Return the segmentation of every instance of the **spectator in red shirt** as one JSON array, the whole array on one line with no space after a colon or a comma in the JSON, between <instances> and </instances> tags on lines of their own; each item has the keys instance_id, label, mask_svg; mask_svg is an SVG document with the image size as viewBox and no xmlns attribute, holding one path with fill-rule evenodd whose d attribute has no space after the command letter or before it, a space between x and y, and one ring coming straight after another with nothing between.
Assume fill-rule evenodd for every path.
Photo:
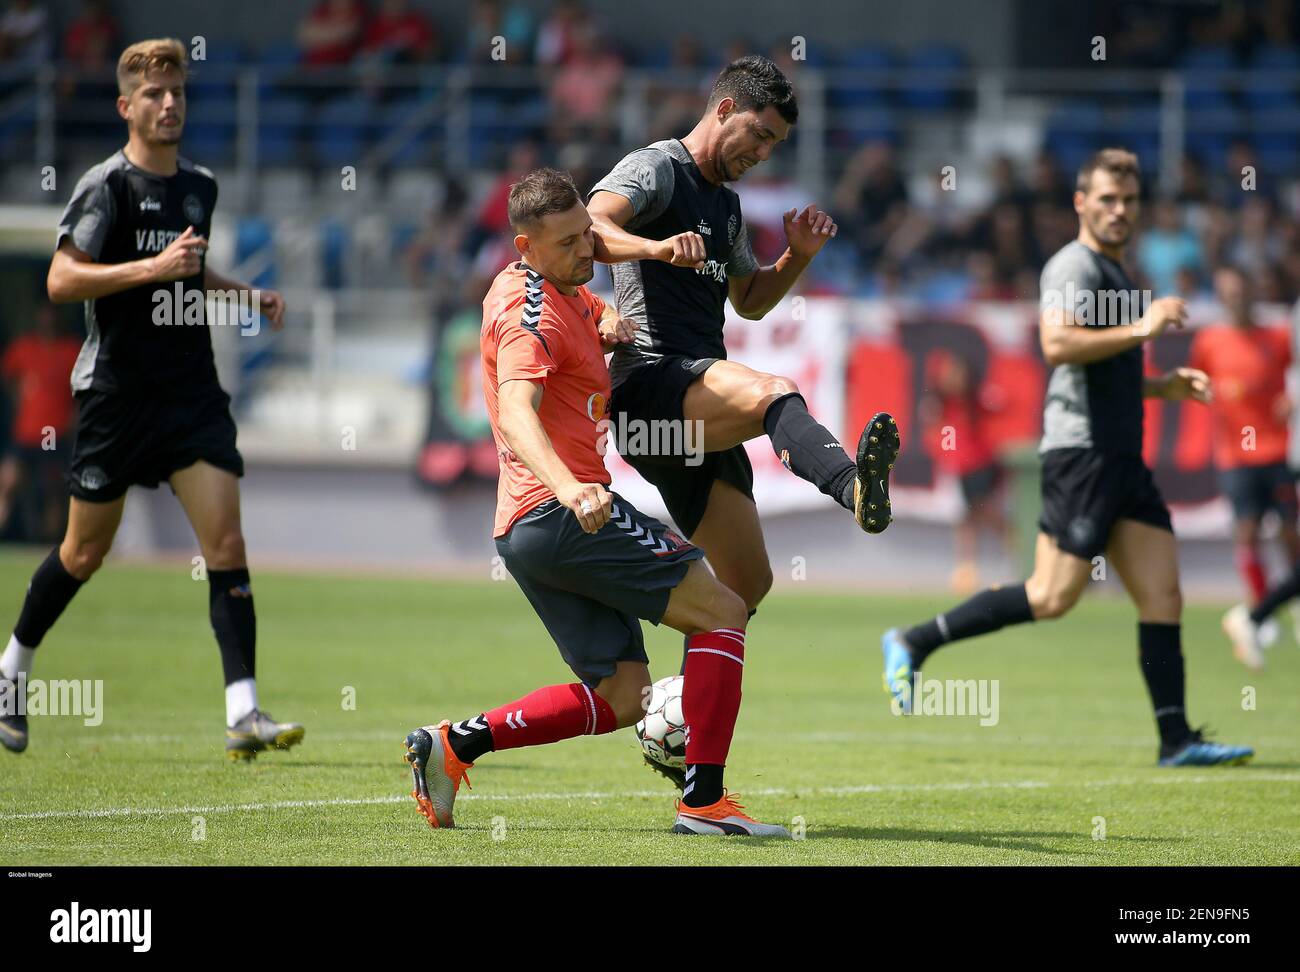
<instances>
[{"instance_id":1,"label":"spectator in red shirt","mask_svg":"<svg viewBox=\"0 0 1300 972\"><path fill-rule=\"evenodd\" d=\"M119 27L105 0L85 0L81 12L69 25L64 35L63 46L64 58L83 70L92 71L109 68L115 63L118 47Z\"/></svg>"},{"instance_id":2,"label":"spectator in red shirt","mask_svg":"<svg viewBox=\"0 0 1300 972\"><path fill-rule=\"evenodd\" d=\"M1268 588L1259 548L1261 520L1272 511L1279 519L1279 536L1290 564L1300 561L1300 540L1296 527L1298 511L1294 476L1287 464L1288 425L1291 403L1286 391L1286 373L1291 361L1290 336L1285 328L1260 327L1252 317L1253 296L1248 278L1237 267L1220 267L1214 274L1216 293L1228 316L1228 323L1201 329L1194 336L1188 364L1207 373L1213 390L1214 456L1222 490L1232 504L1237 565L1252 603L1261 600ZM1262 659L1250 651L1238 653L1239 660L1253 669L1262 666Z\"/></svg>"},{"instance_id":3,"label":"spectator in red shirt","mask_svg":"<svg viewBox=\"0 0 1300 972\"><path fill-rule=\"evenodd\" d=\"M361 48L366 56L380 59L387 63L408 64L431 61L435 56L439 45L439 36L432 22L422 13L412 9L408 0L384 0L366 30Z\"/></svg>"},{"instance_id":4,"label":"spectator in red shirt","mask_svg":"<svg viewBox=\"0 0 1300 972\"><path fill-rule=\"evenodd\" d=\"M552 116L551 139L558 144L585 137L600 143L612 142L615 99L623 74L622 60L602 39L594 26L588 23L580 25L573 35L573 47L569 58L556 70L550 90Z\"/></svg>"},{"instance_id":5,"label":"spectator in red shirt","mask_svg":"<svg viewBox=\"0 0 1300 972\"><path fill-rule=\"evenodd\" d=\"M303 52L303 63L309 67L323 67L344 65L350 62L357 51L364 34L366 19L366 9L360 0L320 0L299 25L298 40Z\"/></svg>"},{"instance_id":6,"label":"spectator in red shirt","mask_svg":"<svg viewBox=\"0 0 1300 972\"><path fill-rule=\"evenodd\" d=\"M81 345L76 339L58 335L56 311L47 303L38 310L36 329L13 340L0 360L0 372L13 393L15 409L10 446L0 465L0 529L7 525L18 491L26 480L34 484L39 508L37 531L41 534L30 539L54 540L63 534L61 519L66 506L59 480L62 470L61 448L72 427L73 403L69 379Z\"/></svg>"},{"instance_id":7,"label":"spectator in red shirt","mask_svg":"<svg viewBox=\"0 0 1300 972\"><path fill-rule=\"evenodd\" d=\"M926 392L920 404L922 421L930 430L925 439L934 445L932 456L938 469L958 478L965 508L954 534L957 563L951 582L957 593L969 593L979 586L977 559L980 529L986 529L999 537L1009 558L1014 551L1014 533L1004 507L1004 470L987 429L990 416L998 410L996 390L977 386L970 365L958 355L942 350L932 353L927 362Z\"/></svg>"}]
</instances>

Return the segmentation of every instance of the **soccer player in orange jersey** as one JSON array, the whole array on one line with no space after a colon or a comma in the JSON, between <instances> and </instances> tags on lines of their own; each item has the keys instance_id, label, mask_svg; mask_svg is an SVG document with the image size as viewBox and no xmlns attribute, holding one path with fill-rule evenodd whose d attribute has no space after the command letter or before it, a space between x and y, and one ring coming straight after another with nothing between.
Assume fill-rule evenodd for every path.
<instances>
[{"instance_id":1,"label":"soccer player in orange jersey","mask_svg":"<svg viewBox=\"0 0 1300 972\"><path fill-rule=\"evenodd\" d=\"M673 828L674 833L790 837L784 827L757 822L722 788L723 770L739 708L747 610L744 600L720 583L705 564L702 552L607 488L612 480L602 461L611 383L603 355L617 343L633 340L634 329L584 286L593 276L593 224L569 175L543 168L525 176L510 189L509 213L521 259L498 274L485 300L481 342L485 396L501 467L494 533L497 550L580 681L547 687L455 723L446 720L414 730L405 739L418 807L433 827L453 826L453 803L466 770L484 753L609 732L638 722L651 680L639 621L668 624L689 638L683 708L686 721L686 777Z\"/></svg>"},{"instance_id":2,"label":"soccer player in orange jersey","mask_svg":"<svg viewBox=\"0 0 1300 972\"><path fill-rule=\"evenodd\" d=\"M1250 602L1258 606L1269 594L1259 547L1261 520L1272 510L1280 520L1279 536L1290 564L1300 561L1300 540L1296 531L1297 501L1294 477L1287 464L1289 400L1284 379L1291 360L1290 337L1285 329L1259 326L1252 316L1252 292L1246 275L1237 267L1225 266L1215 272L1215 291L1229 318L1228 323L1202 329L1193 340L1190 365L1209 374L1214 392L1214 456L1223 491L1232 504L1237 565L1247 585ZM1233 642L1236 658L1252 669L1263 668L1260 628L1283 599L1266 607L1255 619L1244 603L1235 607L1224 617L1224 627Z\"/></svg>"}]
</instances>

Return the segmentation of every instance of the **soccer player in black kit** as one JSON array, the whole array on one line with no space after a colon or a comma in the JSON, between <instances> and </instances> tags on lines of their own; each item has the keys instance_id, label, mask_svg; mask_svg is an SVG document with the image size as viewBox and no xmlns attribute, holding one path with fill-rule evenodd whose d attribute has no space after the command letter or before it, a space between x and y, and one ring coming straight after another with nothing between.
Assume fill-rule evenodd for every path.
<instances>
[{"instance_id":1,"label":"soccer player in black kit","mask_svg":"<svg viewBox=\"0 0 1300 972\"><path fill-rule=\"evenodd\" d=\"M1176 545L1170 513L1142 457L1144 397L1208 401L1209 383L1204 371L1181 367L1159 377L1144 377L1143 345L1171 327L1182 328L1186 312L1182 299L1167 297L1147 302L1120 264L1139 215L1139 174L1137 157L1122 149L1104 149L1085 162L1078 174L1073 204L1080 221L1079 236L1056 253L1043 268L1040 291L1040 342L1051 373L1045 401L1042 445L1042 508L1032 576L1020 585L989 588L943 614L905 630L892 629L883 635L884 683L898 712L911 712L914 674L933 651L948 643L992 632L1005 626L1061 617L1077 603L1101 554L1118 573L1138 612L1138 658L1151 700L1160 739L1158 762L1162 767L1241 763L1253 755L1251 748L1211 742L1189 726L1185 709L1185 678L1181 639L1182 602Z\"/></svg>"},{"instance_id":2,"label":"soccer player in black kit","mask_svg":"<svg viewBox=\"0 0 1300 972\"><path fill-rule=\"evenodd\" d=\"M203 305L207 291L250 293L246 284L223 277L206 264L205 254L218 187L211 173L178 155L185 119L186 50L178 39L144 40L125 49L119 61L117 111L129 126L127 146L83 175L62 217L46 287L53 302L85 301L88 336L70 378L79 411L68 477L71 496L67 535L33 574L14 633L0 660L0 698L16 699L31 670L33 653L79 589L101 565L119 525L128 487L170 484L194 530L207 568L211 622L220 650L226 687L226 752L231 759L250 758L267 748L286 749L303 739L303 726L277 722L258 707L254 674L256 621L240 521L238 478L244 474L228 397L219 384ZM27 719L12 706L0 709L0 743L16 753L28 743ZM285 305L277 292L261 291L258 310L277 328L281 325Z\"/></svg>"},{"instance_id":3,"label":"soccer player in black kit","mask_svg":"<svg viewBox=\"0 0 1300 972\"><path fill-rule=\"evenodd\" d=\"M704 461L694 465L683 457L626 455L627 461L659 490L677 526L706 556L720 580L754 609L772 586L772 574L752 493L752 470L742 443L766 434L784 465L850 511L867 533L881 533L891 520L887 482L900 445L896 423L887 413L877 414L862 433L855 459L811 415L793 379L758 372L726 358L723 331L725 301L746 319L759 320L782 299L837 228L830 216L812 206L784 214L788 248L773 266L759 267L750 246L737 194L726 185L766 159L789 134L799 115L792 85L770 59L753 55L737 59L719 73L702 118L686 137L658 142L629 154L591 190L588 207L597 237L597 259L610 263L619 315L640 325L635 344L619 346L611 362L613 420L699 422L703 432Z\"/></svg>"}]
</instances>

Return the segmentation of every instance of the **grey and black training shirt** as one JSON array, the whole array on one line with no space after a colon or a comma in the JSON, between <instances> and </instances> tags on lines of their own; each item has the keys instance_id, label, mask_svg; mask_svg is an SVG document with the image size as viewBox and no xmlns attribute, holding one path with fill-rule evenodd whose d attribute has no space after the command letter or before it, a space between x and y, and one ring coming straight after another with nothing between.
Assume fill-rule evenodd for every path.
<instances>
[{"instance_id":1,"label":"grey and black training shirt","mask_svg":"<svg viewBox=\"0 0 1300 972\"><path fill-rule=\"evenodd\" d=\"M1084 364L1061 364L1052 369L1047 388L1040 453L1063 448L1091 448L1106 452L1141 455L1143 435L1143 352L1140 345L1100 361ZM1146 310L1146 300L1121 265L1075 240L1058 251L1045 265L1040 279L1040 310L1061 309L1074 315L1076 326L1102 327L1136 322Z\"/></svg>"},{"instance_id":2,"label":"grey and black training shirt","mask_svg":"<svg viewBox=\"0 0 1300 972\"><path fill-rule=\"evenodd\" d=\"M182 390L218 381L204 303L204 258L197 273L179 282L147 284L85 302L87 338L72 373L73 392L90 389L127 394ZM180 158L177 173L164 177L137 168L119 151L86 172L77 185L60 221L56 248L67 240L99 264L119 264L159 254L191 225L196 233L208 239L218 186L211 171ZM175 300L179 285L181 301Z\"/></svg>"},{"instance_id":3,"label":"grey and black training shirt","mask_svg":"<svg viewBox=\"0 0 1300 972\"><path fill-rule=\"evenodd\" d=\"M639 361L677 354L688 358L727 357L723 337L724 311L728 293L728 277L745 277L760 269L748 239L737 194L730 188L705 181L689 152L678 139L660 141L629 154L590 191L609 191L629 199L634 214L624 228L642 237L659 241L690 230L702 236L708 256L704 268L680 268L663 261L645 260L614 264L610 267L619 315L640 323L635 345L618 347L611 363L611 380L616 387Z\"/></svg>"}]
</instances>

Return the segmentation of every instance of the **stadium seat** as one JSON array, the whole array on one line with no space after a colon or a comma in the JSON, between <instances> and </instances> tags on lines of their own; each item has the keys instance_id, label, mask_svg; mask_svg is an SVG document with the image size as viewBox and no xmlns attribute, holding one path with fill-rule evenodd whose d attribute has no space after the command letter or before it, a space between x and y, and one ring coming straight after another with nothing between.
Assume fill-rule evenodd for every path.
<instances>
[{"instance_id":1,"label":"stadium seat","mask_svg":"<svg viewBox=\"0 0 1300 972\"><path fill-rule=\"evenodd\" d=\"M345 270L350 246L349 224L339 219L325 219L320 224L321 264L322 284L329 289L342 289L347 283Z\"/></svg>"},{"instance_id":2,"label":"stadium seat","mask_svg":"<svg viewBox=\"0 0 1300 972\"><path fill-rule=\"evenodd\" d=\"M436 116L429 121L422 123L418 128L407 133L390 158L391 165L400 167L409 167L427 164L432 156L433 128L440 127L442 117ZM404 98L385 105L379 112L379 121L373 136L373 146L379 146L404 128L424 103L414 98Z\"/></svg>"},{"instance_id":3,"label":"stadium seat","mask_svg":"<svg viewBox=\"0 0 1300 972\"><path fill-rule=\"evenodd\" d=\"M298 160L300 143L304 136L308 118L307 108L300 99L280 97L264 98L259 104L258 127L258 157L260 165L286 165Z\"/></svg>"},{"instance_id":4,"label":"stadium seat","mask_svg":"<svg viewBox=\"0 0 1300 972\"><path fill-rule=\"evenodd\" d=\"M892 52L887 46L870 45L852 49L844 53L839 62L840 70L831 72L827 92L827 103L831 108L839 110L883 109L889 107L893 101L892 94L886 82L891 80L897 63ZM851 79L854 72L873 72L866 80Z\"/></svg>"},{"instance_id":5,"label":"stadium seat","mask_svg":"<svg viewBox=\"0 0 1300 972\"><path fill-rule=\"evenodd\" d=\"M236 225L235 244L235 264L242 264L252 257L273 246L273 231L270 222L260 217L240 217ZM272 260L267 269L250 282L256 286L265 287L274 286L276 277L274 264Z\"/></svg>"},{"instance_id":6,"label":"stadium seat","mask_svg":"<svg viewBox=\"0 0 1300 972\"><path fill-rule=\"evenodd\" d=\"M333 167L358 163L364 151L373 107L369 99L359 95L351 95L324 104L317 112L313 136L313 146L315 158L318 164Z\"/></svg>"},{"instance_id":7,"label":"stadium seat","mask_svg":"<svg viewBox=\"0 0 1300 972\"><path fill-rule=\"evenodd\" d=\"M901 100L906 107L920 111L937 111L952 108L956 102L959 90L957 83L966 66L965 54L957 48L946 45L926 45L916 49L907 56L904 67L907 71L923 73L917 80L906 80L901 91Z\"/></svg>"}]
</instances>

